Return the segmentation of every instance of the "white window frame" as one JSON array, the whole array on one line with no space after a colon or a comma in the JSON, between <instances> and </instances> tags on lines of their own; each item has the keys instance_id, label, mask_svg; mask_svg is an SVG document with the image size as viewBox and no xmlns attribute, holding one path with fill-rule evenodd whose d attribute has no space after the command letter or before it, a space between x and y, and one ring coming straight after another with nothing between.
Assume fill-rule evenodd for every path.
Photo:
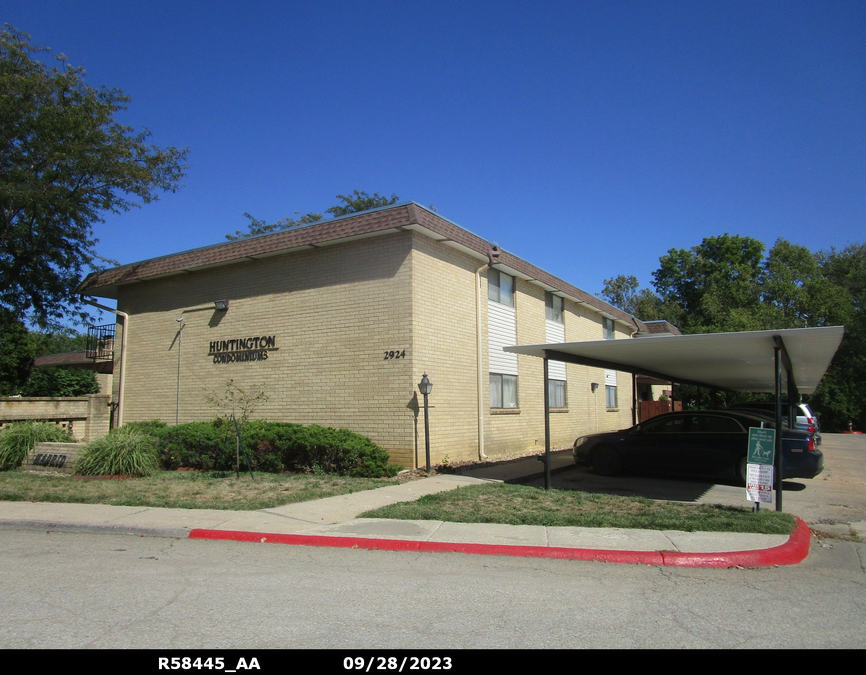
<instances>
[{"instance_id":1,"label":"white window frame","mask_svg":"<svg viewBox=\"0 0 866 675\"><path fill-rule=\"evenodd\" d=\"M490 409L517 409L519 406L519 379L517 375L513 375L496 373L489 373L490 389ZM513 401L506 401L505 396L506 390L504 384L506 378L512 379L514 383L513 391L514 395Z\"/></svg>"},{"instance_id":2,"label":"white window frame","mask_svg":"<svg viewBox=\"0 0 866 675\"><path fill-rule=\"evenodd\" d=\"M560 296L555 295L550 292L545 292L545 307L546 319L560 324L564 323L564 299ZM559 306L557 311L557 305Z\"/></svg>"},{"instance_id":3,"label":"white window frame","mask_svg":"<svg viewBox=\"0 0 866 675\"><path fill-rule=\"evenodd\" d=\"M548 386L549 408L567 408L567 382L564 380L548 379Z\"/></svg>"},{"instance_id":4,"label":"white window frame","mask_svg":"<svg viewBox=\"0 0 866 675\"><path fill-rule=\"evenodd\" d=\"M603 329L603 335L604 339L615 339L615 328L613 319L606 317L602 317Z\"/></svg>"},{"instance_id":5,"label":"white window frame","mask_svg":"<svg viewBox=\"0 0 866 675\"><path fill-rule=\"evenodd\" d=\"M617 387L613 386L605 385L605 401L607 409L618 409L617 400Z\"/></svg>"},{"instance_id":6,"label":"white window frame","mask_svg":"<svg viewBox=\"0 0 866 675\"><path fill-rule=\"evenodd\" d=\"M515 307L515 279L514 277L496 269L488 269L488 299L495 302L511 307ZM503 278L511 283L506 283L506 290L510 285L510 292L503 293Z\"/></svg>"}]
</instances>

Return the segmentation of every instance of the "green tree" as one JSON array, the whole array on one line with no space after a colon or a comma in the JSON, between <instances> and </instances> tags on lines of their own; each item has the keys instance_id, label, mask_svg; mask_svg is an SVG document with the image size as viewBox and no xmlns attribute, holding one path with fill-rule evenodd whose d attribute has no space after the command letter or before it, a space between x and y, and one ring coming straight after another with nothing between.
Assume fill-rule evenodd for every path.
<instances>
[{"instance_id":1,"label":"green tree","mask_svg":"<svg viewBox=\"0 0 866 675\"><path fill-rule=\"evenodd\" d=\"M33 368L27 381L21 385L18 392L23 396L48 396L65 397L99 393L99 388L95 372L87 368L58 366ZM37 355L61 354L85 350L87 340L86 336L77 334L31 332L28 337L33 346L32 350Z\"/></svg>"},{"instance_id":2,"label":"green tree","mask_svg":"<svg viewBox=\"0 0 866 675\"><path fill-rule=\"evenodd\" d=\"M671 249L667 255L660 257L660 268L653 273L654 285L663 303L678 308L678 321L672 321L686 332L718 332L760 329L766 323L761 298L764 270L762 265L765 247L758 239L725 234L717 237L708 237L691 249Z\"/></svg>"},{"instance_id":3,"label":"green tree","mask_svg":"<svg viewBox=\"0 0 866 675\"><path fill-rule=\"evenodd\" d=\"M263 220L257 219L248 213L243 214L249 221L248 231L236 230L234 234L227 234L226 239L233 241L263 234L286 230L320 221L325 217L321 214L309 213L296 218L291 217L285 218L270 224ZM398 202L399 198L395 193L389 198L374 193L372 197L366 192L355 190L349 195L336 195L343 203L329 208L325 211L333 217L337 217L390 205Z\"/></svg>"},{"instance_id":4,"label":"green tree","mask_svg":"<svg viewBox=\"0 0 866 675\"><path fill-rule=\"evenodd\" d=\"M647 321L666 319L671 320L668 315L677 319L678 307L667 307L655 293L649 289L640 289L638 279L632 275L620 275L604 281L604 287L599 296L610 304L642 320Z\"/></svg>"},{"instance_id":5,"label":"green tree","mask_svg":"<svg viewBox=\"0 0 866 675\"><path fill-rule=\"evenodd\" d=\"M660 268L653 274L657 297L649 291L639 291L636 278L621 275L605 281L604 299L642 319L663 318L669 320L687 333L724 332L747 330L844 325L846 330L842 343L826 375L809 401L827 430L845 430L851 420L859 430L866 428L866 262L866 244L853 245L840 252L834 250L814 254L804 247L780 238L765 257L762 242L750 238L726 234L704 239L701 244L690 249L672 249L660 259ZM717 408L764 395L744 393L734 394L687 386L677 386L674 396L688 407ZM642 294L650 294L656 304L640 304Z\"/></svg>"},{"instance_id":6,"label":"green tree","mask_svg":"<svg viewBox=\"0 0 866 675\"><path fill-rule=\"evenodd\" d=\"M845 325L845 335L829 369L810 401L810 405L819 413L822 425L828 430L844 431L852 421L857 430L866 430L866 310L866 244L854 244L841 251L820 252L816 257L823 277L829 287L844 292L844 302L834 295L832 302L827 302L826 325Z\"/></svg>"},{"instance_id":7,"label":"green tree","mask_svg":"<svg viewBox=\"0 0 866 675\"><path fill-rule=\"evenodd\" d=\"M30 331L8 311L0 309L0 396L20 395L25 396L77 396L100 392L94 371L85 368L65 367L33 368L33 363L35 356L64 353L85 350L87 336L61 333L44 333Z\"/></svg>"},{"instance_id":8,"label":"green tree","mask_svg":"<svg viewBox=\"0 0 866 675\"><path fill-rule=\"evenodd\" d=\"M246 232L237 229L234 234L227 234L226 239L233 241L250 237L289 229L317 222L323 219L323 215L312 213L302 215L298 218L288 217L270 224L263 220L258 219L247 213L242 214L250 221Z\"/></svg>"},{"instance_id":9,"label":"green tree","mask_svg":"<svg viewBox=\"0 0 866 675\"><path fill-rule=\"evenodd\" d=\"M184 174L186 150L162 149L148 143L150 131L137 131L114 120L116 114L127 109L130 99L118 89L94 88L85 83L83 68L70 66L62 55L56 57L57 65L50 67L33 56L48 50L30 43L30 37L8 25L0 34L0 234L0 306L22 319L27 317L46 327L82 306L73 293L85 272L96 269L105 260L96 253L92 226L107 212L118 213L157 199L159 191L175 191Z\"/></svg>"},{"instance_id":10,"label":"green tree","mask_svg":"<svg viewBox=\"0 0 866 675\"><path fill-rule=\"evenodd\" d=\"M355 189L353 193L347 196L337 194L337 198L341 200L344 204L331 207L325 211L335 217L343 216L359 212L390 205L399 201L399 197L393 193L390 198L384 197L375 192L372 197L365 192Z\"/></svg>"},{"instance_id":11,"label":"green tree","mask_svg":"<svg viewBox=\"0 0 866 675\"><path fill-rule=\"evenodd\" d=\"M814 254L805 247L793 244L780 238L771 250L764 264L765 271L762 289L762 300L768 307L770 327L779 328L811 327L844 324L850 320L851 297L849 290L845 285L830 278L820 262L827 256L823 253Z\"/></svg>"},{"instance_id":12,"label":"green tree","mask_svg":"<svg viewBox=\"0 0 866 675\"><path fill-rule=\"evenodd\" d=\"M0 396L10 396L18 393L20 388L29 378L33 360L37 353L37 348L32 340L26 327L12 312L4 308L0 308Z\"/></svg>"}]
</instances>

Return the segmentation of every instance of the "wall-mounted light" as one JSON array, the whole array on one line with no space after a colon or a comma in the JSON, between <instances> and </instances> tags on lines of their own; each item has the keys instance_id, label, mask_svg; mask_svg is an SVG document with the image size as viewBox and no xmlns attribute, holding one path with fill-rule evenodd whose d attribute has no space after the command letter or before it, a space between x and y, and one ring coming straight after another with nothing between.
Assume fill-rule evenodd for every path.
<instances>
[{"instance_id":1,"label":"wall-mounted light","mask_svg":"<svg viewBox=\"0 0 866 675\"><path fill-rule=\"evenodd\" d=\"M214 306L217 311L227 311L229 304L229 300L226 299L222 300L218 300L214 301Z\"/></svg>"}]
</instances>

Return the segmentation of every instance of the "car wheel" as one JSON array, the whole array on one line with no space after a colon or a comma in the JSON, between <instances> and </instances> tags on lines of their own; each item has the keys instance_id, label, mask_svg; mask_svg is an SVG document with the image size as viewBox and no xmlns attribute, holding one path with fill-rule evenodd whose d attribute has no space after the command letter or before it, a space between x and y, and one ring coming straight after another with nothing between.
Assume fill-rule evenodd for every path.
<instances>
[{"instance_id":1,"label":"car wheel","mask_svg":"<svg viewBox=\"0 0 866 675\"><path fill-rule=\"evenodd\" d=\"M736 477L742 485L746 485L747 481L747 475L748 471L747 466L747 459L748 458L744 457L739 460L735 469L735 473Z\"/></svg>"},{"instance_id":2,"label":"car wheel","mask_svg":"<svg viewBox=\"0 0 866 675\"><path fill-rule=\"evenodd\" d=\"M601 447L593 454L592 461L592 465L595 472L600 475L607 476L613 476L620 475L623 471L623 462L621 456L614 448L606 447Z\"/></svg>"}]
</instances>

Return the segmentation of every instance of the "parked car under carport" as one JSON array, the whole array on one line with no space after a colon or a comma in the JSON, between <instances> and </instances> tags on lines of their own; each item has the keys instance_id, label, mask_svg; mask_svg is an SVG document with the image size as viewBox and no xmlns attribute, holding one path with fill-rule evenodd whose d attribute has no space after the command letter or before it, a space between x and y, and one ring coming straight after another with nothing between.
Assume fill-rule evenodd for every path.
<instances>
[{"instance_id":1,"label":"parked car under carport","mask_svg":"<svg viewBox=\"0 0 866 675\"><path fill-rule=\"evenodd\" d=\"M724 476L745 482L749 427L773 428L774 424L768 418L727 411L691 411L663 414L630 428L619 431L581 436L574 443L573 452L575 463L589 465L599 475L617 475L628 472L713 476ZM823 455L819 448L821 441L819 434L784 428L782 434L782 478L813 478L823 470Z\"/></svg>"}]
</instances>

